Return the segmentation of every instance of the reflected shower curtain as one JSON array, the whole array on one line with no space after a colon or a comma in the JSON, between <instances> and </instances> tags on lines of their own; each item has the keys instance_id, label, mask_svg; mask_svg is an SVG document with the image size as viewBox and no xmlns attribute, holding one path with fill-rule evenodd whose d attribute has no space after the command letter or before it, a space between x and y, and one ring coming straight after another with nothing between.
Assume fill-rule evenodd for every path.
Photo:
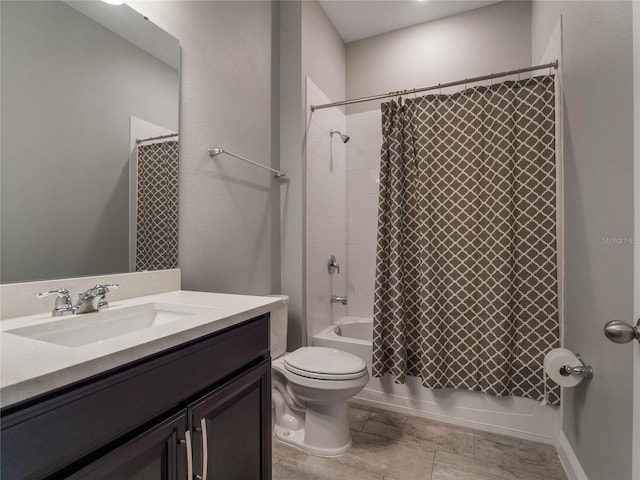
<instances>
[{"instance_id":1,"label":"reflected shower curtain","mask_svg":"<svg viewBox=\"0 0 640 480\"><path fill-rule=\"evenodd\" d=\"M546 76L472 88L450 95L431 95L407 100L405 105L392 101L382 105L383 142L381 160L374 316L373 374L377 377L389 372L397 383L404 383L407 375L420 377L425 387L466 389L500 396L513 395L542 400L545 391L542 365L545 352L559 345L556 222L555 100L553 76ZM548 403L559 404L559 388L548 384Z\"/></svg>"},{"instance_id":2,"label":"reflected shower curtain","mask_svg":"<svg viewBox=\"0 0 640 480\"><path fill-rule=\"evenodd\" d=\"M137 189L137 220L136 243L136 271L170 269L177 268L178 252L178 140L137 146L138 166Z\"/></svg>"}]
</instances>

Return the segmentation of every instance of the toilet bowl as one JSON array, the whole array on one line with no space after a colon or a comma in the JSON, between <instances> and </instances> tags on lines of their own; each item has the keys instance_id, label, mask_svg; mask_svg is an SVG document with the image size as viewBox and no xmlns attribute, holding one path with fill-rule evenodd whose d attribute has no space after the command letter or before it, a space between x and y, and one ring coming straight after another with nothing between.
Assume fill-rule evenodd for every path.
<instances>
[{"instance_id":1,"label":"toilet bowl","mask_svg":"<svg viewBox=\"0 0 640 480\"><path fill-rule=\"evenodd\" d=\"M321 456L335 456L347 452L352 444L347 415L347 400L361 391L369 381L369 375L365 362L357 356L336 349L321 347L302 347L290 353L285 353L281 343L279 349L274 350L273 340L282 339L282 328L286 329L287 299L283 298L283 304L271 313L272 347L272 403L275 408L275 420L274 433L279 440L309 453Z\"/></svg>"}]
</instances>

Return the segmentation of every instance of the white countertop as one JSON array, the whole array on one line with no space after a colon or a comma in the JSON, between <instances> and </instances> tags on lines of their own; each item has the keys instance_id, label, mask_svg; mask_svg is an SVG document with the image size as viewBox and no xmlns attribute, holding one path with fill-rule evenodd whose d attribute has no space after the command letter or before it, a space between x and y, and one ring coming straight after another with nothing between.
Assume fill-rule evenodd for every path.
<instances>
[{"instance_id":1,"label":"white countertop","mask_svg":"<svg viewBox=\"0 0 640 480\"><path fill-rule=\"evenodd\" d=\"M72 317L77 320L79 315L52 318L49 313L4 320L0 321L0 406L4 407L119 366L177 345L240 323L270 311L283 302L281 298L182 291L165 293L112 302L108 311L113 311L128 306L157 302L203 307L209 309L204 313L192 315L184 319L77 347L64 346L7 333L8 330L50 322L62 322ZM89 319L92 313L82 315Z\"/></svg>"}]
</instances>

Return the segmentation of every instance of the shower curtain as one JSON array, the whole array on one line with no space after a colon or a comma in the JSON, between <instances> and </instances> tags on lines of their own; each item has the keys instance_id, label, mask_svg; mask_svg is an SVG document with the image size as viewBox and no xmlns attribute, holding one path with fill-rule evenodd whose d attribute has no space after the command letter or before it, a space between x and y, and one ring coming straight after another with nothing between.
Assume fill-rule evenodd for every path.
<instances>
[{"instance_id":1,"label":"shower curtain","mask_svg":"<svg viewBox=\"0 0 640 480\"><path fill-rule=\"evenodd\" d=\"M382 104L383 141L381 159L374 320L373 373L377 377L389 372L397 383L404 383L407 375L420 377L424 386L432 389L451 388L479 391L498 396L514 395L542 400L545 390L542 365L545 352L559 345L557 273L556 216L555 99L553 76L545 76L471 88L452 95L433 95ZM559 389L548 383L548 403L559 404Z\"/></svg>"},{"instance_id":2,"label":"shower curtain","mask_svg":"<svg viewBox=\"0 0 640 480\"><path fill-rule=\"evenodd\" d=\"M171 269L177 268L178 246L178 141L162 142L137 146L138 173L137 177L136 252L135 271Z\"/></svg>"}]
</instances>

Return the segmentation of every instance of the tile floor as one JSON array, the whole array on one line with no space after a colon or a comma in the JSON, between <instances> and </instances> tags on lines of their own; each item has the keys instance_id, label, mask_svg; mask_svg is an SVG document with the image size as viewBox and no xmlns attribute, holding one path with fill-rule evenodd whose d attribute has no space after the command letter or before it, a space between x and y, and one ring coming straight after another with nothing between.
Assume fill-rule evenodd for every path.
<instances>
[{"instance_id":1,"label":"tile floor","mask_svg":"<svg viewBox=\"0 0 640 480\"><path fill-rule=\"evenodd\" d=\"M350 404L349 415L354 447L348 453L339 457L322 458L306 454L273 438L273 480L524 480L567 480L553 446L513 438L450 425L425 419Z\"/></svg>"}]
</instances>

